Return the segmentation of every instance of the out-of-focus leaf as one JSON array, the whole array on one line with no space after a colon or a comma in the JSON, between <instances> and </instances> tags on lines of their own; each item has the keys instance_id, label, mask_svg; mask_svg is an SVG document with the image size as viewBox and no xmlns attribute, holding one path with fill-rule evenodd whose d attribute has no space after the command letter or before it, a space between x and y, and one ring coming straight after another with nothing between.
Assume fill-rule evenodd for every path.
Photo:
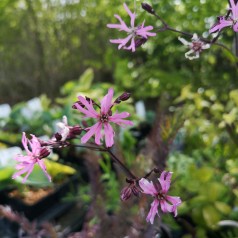
<instances>
[{"instance_id":1,"label":"out-of-focus leaf","mask_svg":"<svg viewBox=\"0 0 238 238\"><path fill-rule=\"evenodd\" d=\"M48 173L53 177L58 175L59 174L71 175L75 173L76 171L75 169L69 166L61 164L57 162L49 160L45 160L45 162L47 169Z\"/></svg>"},{"instance_id":2,"label":"out-of-focus leaf","mask_svg":"<svg viewBox=\"0 0 238 238\"><path fill-rule=\"evenodd\" d=\"M219 221L221 217L219 213L214 207L210 205L211 206L207 206L202 209L202 213L205 221L209 227L213 228L216 227L216 226Z\"/></svg>"},{"instance_id":3,"label":"out-of-focus leaf","mask_svg":"<svg viewBox=\"0 0 238 238\"><path fill-rule=\"evenodd\" d=\"M215 206L217 209L218 210L222 213L228 215L231 211L231 207L225 203L224 202L216 201L215 204Z\"/></svg>"}]
</instances>

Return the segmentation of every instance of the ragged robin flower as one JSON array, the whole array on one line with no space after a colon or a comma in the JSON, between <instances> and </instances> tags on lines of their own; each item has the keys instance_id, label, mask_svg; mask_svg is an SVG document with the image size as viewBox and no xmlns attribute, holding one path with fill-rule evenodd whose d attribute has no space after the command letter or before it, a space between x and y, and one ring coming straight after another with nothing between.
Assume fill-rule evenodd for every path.
<instances>
[{"instance_id":1,"label":"ragged robin flower","mask_svg":"<svg viewBox=\"0 0 238 238\"><path fill-rule=\"evenodd\" d=\"M214 33L218 31L220 31L224 28L231 26L232 26L234 31L237 32L238 32L238 1L236 4L235 0L230 0L230 6L229 10L231 10L231 16L227 15L228 16L221 16L217 17L217 22L210 28L209 33Z\"/></svg>"},{"instance_id":2,"label":"ragged robin flower","mask_svg":"<svg viewBox=\"0 0 238 238\"><path fill-rule=\"evenodd\" d=\"M123 5L129 16L130 16L131 20L130 22L131 26L129 28L126 24L121 18L118 14L113 15L119 20L120 24L107 24L108 29L109 28L114 28L119 30L120 31L124 31L127 33L127 37L118 39L111 39L110 42L115 44L119 44L118 49L122 48L127 50L131 50L133 53L136 49L136 48L140 46L146 42L148 37L151 36L156 36L156 33L150 32L154 28L151 26L144 26L144 21L141 25L135 26L135 22L136 14L131 12L125 3Z\"/></svg>"},{"instance_id":3,"label":"ragged robin flower","mask_svg":"<svg viewBox=\"0 0 238 238\"><path fill-rule=\"evenodd\" d=\"M86 128L87 132L81 139L81 143L85 143L95 134L95 143L100 145L104 135L105 139L106 147L111 147L114 143L114 131L110 123L114 123L120 125L134 125L130 120L123 120L131 115L127 112L115 113L113 115L111 110L114 105L119 103L128 99L130 97L124 93L118 98L113 102L112 101L114 91L111 87L107 93L101 101L101 105L96 106L100 108L100 112L97 112L94 108L95 102L88 98L85 98L81 96L78 97L78 101L72 107L77 109L84 114L88 118L93 118L97 120L96 124L90 127ZM104 128L104 134L102 133Z\"/></svg>"},{"instance_id":4,"label":"ragged robin flower","mask_svg":"<svg viewBox=\"0 0 238 238\"><path fill-rule=\"evenodd\" d=\"M139 185L141 188L143 193L151 195L154 199L154 200L151 205L151 208L147 217L146 220L152 224L153 224L156 213L157 215L159 205L163 213L174 213L174 216L178 215L177 214L177 208L181 203L181 199L178 197L171 196L167 195L168 192L170 187L172 172L168 172L164 171L161 174L160 178L158 179L159 183L157 183L149 182L147 179L143 178L139 180Z\"/></svg>"},{"instance_id":5,"label":"ragged robin flower","mask_svg":"<svg viewBox=\"0 0 238 238\"><path fill-rule=\"evenodd\" d=\"M210 44L206 43L199 39L199 38L196 33L194 33L191 42L189 42L183 38L182 37L178 37L179 41L180 41L186 46L190 49L189 51L185 53L185 57L191 60L199 58L201 52L205 49L206 49L210 48Z\"/></svg>"},{"instance_id":6,"label":"ragged robin flower","mask_svg":"<svg viewBox=\"0 0 238 238\"><path fill-rule=\"evenodd\" d=\"M46 167L43 160L42 159L47 157L50 153L50 150L46 147L42 146L39 140L35 135L30 135L33 137L30 139L27 138L25 132L23 132L22 139L22 143L27 155L17 155L14 159L18 162L15 169L20 170L11 177L14 179L19 176L26 173L25 178L24 176L23 183L24 183L33 170L35 165L38 164L48 179L50 181L51 181L51 177L50 176L47 172Z\"/></svg>"}]
</instances>

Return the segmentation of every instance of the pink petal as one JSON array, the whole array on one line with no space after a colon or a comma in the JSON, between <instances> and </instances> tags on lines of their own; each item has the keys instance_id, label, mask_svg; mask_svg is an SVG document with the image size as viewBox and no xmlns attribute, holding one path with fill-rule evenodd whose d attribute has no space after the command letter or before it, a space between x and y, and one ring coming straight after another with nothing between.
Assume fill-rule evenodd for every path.
<instances>
[{"instance_id":1,"label":"pink petal","mask_svg":"<svg viewBox=\"0 0 238 238\"><path fill-rule=\"evenodd\" d=\"M117 124L121 126L124 124L125 125L133 126L134 125L133 122L129 121L130 120L117 119L113 119L109 118L109 121Z\"/></svg>"},{"instance_id":2,"label":"pink petal","mask_svg":"<svg viewBox=\"0 0 238 238\"><path fill-rule=\"evenodd\" d=\"M154 196L158 193L152 181L150 183L147 179L143 178L139 180L139 186L142 188L143 192L143 193L148 194Z\"/></svg>"},{"instance_id":3,"label":"pink petal","mask_svg":"<svg viewBox=\"0 0 238 238\"><path fill-rule=\"evenodd\" d=\"M29 143L31 147L31 150L33 155L37 155L38 156L40 152L41 148L41 145L38 139L35 135L31 134L32 138L33 139L29 140Z\"/></svg>"},{"instance_id":4,"label":"pink petal","mask_svg":"<svg viewBox=\"0 0 238 238\"><path fill-rule=\"evenodd\" d=\"M108 92L104 97L101 102L101 113L103 114L107 114L112 105L112 100L114 91L111 87L108 91Z\"/></svg>"},{"instance_id":5,"label":"pink petal","mask_svg":"<svg viewBox=\"0 0 238 238\"><path fill-rule=\"evenodd\" d=\"M101 145L102 133L101 134L102 127L102 123L99 123L99 126L96 128L95 133L95 142L97 145Z\"/></svg>"},{"instance_id":6,"label":"pink petal","mask_svg":"<svg viewBox=\"0 0 238 238\"><path fill-rule=\"evenodd\" d=\"M38 160L38 163L41 168L48 179L50 183L51 181L51 177L47 172L46 167L43 160Z\"/></svg>"},{"instance_id":7,"label":"pink petal","mask_svg":"<svg viewBox=\"0 0 238 238\"><path fill-rule=\"evenodd\" d=\"M32 172L34 167L34 164L30 164L32 165L30 166L28 171L22 182L23 183L25 183L27 179Z\"/></svg>"},{"instance_id":8,"label":"pink petal","mask_svg":"<svg viewBox=\"0 0 238 238\"><path fill-rule=\"evenodd\" d=\"M172 174L172 172L169 172L163 171L161 174L160 178L158 179L161 185L161 189L162 187L161 191L166 194L168 191L170 187L171 180Z\"/></svg>"},{"instance_id":9,"label":"pink petal","mask_svg":"<svg viewBox=\"0 0 238 238\"><path fill-rule=\"evenodd\" d=\"M167 199L171 204L172 202L173 208L172 212L174 212L174 216L177 216L177 208L180 204L181 206L182 201L181 201L180 197L170 196L167 195L166 197L166 201Z\"/></svg>"},{"instance_id":10,"label":"pink petal","mask_svg":"<svg viewBox=\"0 0 238 238\"><path fill-rule=\"evenodd\" d=\"M135 52L135 40L133 36L132 37L130 46L125 46L124 49L128 50L132 50L132 52Z\"/></svg>"},{"instance_id":11,"label":"pink petal","mask_svg":"<svg viewBox=\"0 0 238 238\"><path fill-rule=\"evenodd\" d=\"M125 2L123 5L124 7L131 19L131 27L134 27L135 17L136 17L135 13L132 13L127 6Z\"/></svg>"},{"instance_id":12,"label":"pink petal","mask_svg":"<svg viewBox=\"0 0 238 238\"><path fill-rule=\"evenodd\" d=\"M23 132L22 137L22 143L24 148L28 154L31 154L31 151L29 151L28 146L28 140L26 136L25 132Z\"/></svg>"},{"instance_id":13,"label":"pink petal","mask_svg":"<svg viewBox=\"0 0 238 238\"><path fill-rule=\"evenodd\" d=\"M96 124L88 128L89 129L87 133L81 138L81 143L86 143L97 131L97 129L100 125L101 127L101 122L97 122Z\"/></svg>"},{"instance_id":14,"label":"pink petal","mask_svg":"<svg viewBox=\"0 0 238 238\"><path fill-rule=\"evenodd\" d=\"M125 23L121 18L119 15L114 15L120 22L120 24L107 24L107 27L111 28L115 28L120 30L121 31L131 32L130 31L130 30Z\"/></svg>"},{"instance_id":15,"label":"pink petal","mask_svg":"<svg viewBox=\"0 0 238 238\"><path fill-rule=\"evenodd\" d=\"M126 37L127 38L121 39L115 39L109 41L112 43L119 44L118 49L120 49L126 45L131 39L133 37L131 34Z\"/></svg>"},{"instance_id":16,"label":"pink petal","mask_svg":"<svg viewBox=\"0 0 238 238\"><path fill-rule=\"evenodd\" d=\"M105 139L106 147L111 147L114 143L114 138L113 140L114 135L114 131L110 124L108 123L104 123L104 127Z\"/></svg>"},{"instance_id":17,"label":"pink petal","mask_svg":"<svg viewBox=\"0 0 238 238\"><path fill-rule=\"evenodd\" d=\"M237 23L233 25L233 30L236 32L238 32L238 21Z\"/></svg>"},{"instance_id":18,"label":"pink petal","mask_svg":"<svg viewBox=\"0 0 238 238\"><path fill-rule=\"evenodd\" d=\"M136 31L136 34L141 36L145 38L147 38L149 36L156 36L156 33L150 32L148 31L153 30L153 27L152 26L148 26L146 27L142 27Z\"/></svg>"},{"instance_id":19,"label":"pink petal","mask_svg":"<svg viewBox=\"0 0 238 238\"><path fill-rule=\"evenodd\" d=\"M231 7L232 13L232 15L233 19L237 19L238 17L238 3L234 3L236 2L234 0L230 0Z\"/></svg>"},{"instance_id":20,"label":"pink petal","mask_svg":"<svg viewBox=\"0 0 238 238\"><path fill-rule=\"evenodd\" d=\"M233 24L232 20L226 20L223 16L219 16L221 17L218 17L218 22L216 23L210 28L209 33L214 33L221 30L226 27L233 25Z\"/></svg>"},{"instance_id":21,"label":"pink petal","mask_svg":"<svg viewBox=\"0 0 238 238\"><path fill-rule=\"evenodd\" d=\"M160 204L162 212L166 213L170 213L174 211L174 207L175 206L171 205L164 200L160 200Z\"/></svg>"},{"instance_id":22,"label":"pink petal","mask_svg":"<svg viewBox=\"0 0 238 238\"><path fill-rule=\"evenodd\" d=\"M29 164L29 165L24 167L22 170L17 172L13 174L12 178L14 179L22 174L26 173L32 165L33 164Z\"/></svg>"},{"instance_id":23,"label":"pink petal","mask_svg":"<svg viewBox=\"0 0 238 238\"><path fill-rule=\"evenodd\" d=\"M109 117L111 119L118 119L125 118L130 116L130 113L126 112L121 112L123 113L116 113Z\"/></svg>"},{"instance_id":24,"label":"pink petal","mask_svg":"<svg viewBox=\"0 0 238 238\"><path fill-rule=\"evenodd\" d=\"M132 126L133 124L134 123L128 120L124 120L120 118L125 118L131 115L127 112L123 112L121 113L116 113L113 115L108 117L109 121L115 123L119 125L123 125L123 124Z\"/></svg>"},{"instance_id":25,"label":"pink petal","mask_svg":"<svg viewBox=\"0 0 238 238\"><path fill-rule=\"evenodd\" d=\"M156 214L158 214L158 209L159 201L156 199L152 202L150 210L146 219L146 221L151 223L152 224L154 223L154 219Z\"/></svg>"},{"instance_id":26,"label":"pink petal","mask_svg":"<svg viewBox=\"0 0 238 238\"><path fill-rule=\"evenodd\" d=\"M87 109L86 109L82 107L78 104L76 104L78 103L74 104L79 111L83 113L87 116L93 118L97 118L98 116L98 114L93 107L92 103L89 103L86 99L81 96L79 96L78 99Z\"/></svg>"}]
</instances>

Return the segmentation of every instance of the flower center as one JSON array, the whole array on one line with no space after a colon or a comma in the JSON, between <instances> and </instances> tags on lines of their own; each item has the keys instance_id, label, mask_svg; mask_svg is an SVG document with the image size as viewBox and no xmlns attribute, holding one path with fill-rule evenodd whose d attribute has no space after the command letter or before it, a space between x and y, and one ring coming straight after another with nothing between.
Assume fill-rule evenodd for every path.
<instances>
[{"instance_id":1,"label":"flower center","mask_svg":"<svg viewBox=\"0 0 238 238\"><path fill-rule=\"evenodd\" d=\"M100 120L102 123L107 122L108 122L108 114L103 114L100 116Z\"/></svg>"},{"instance_id":2,"label":"flower center","mask_svg":"<svg viewBox=\"0 0 238 238\"><path fill-rule=\"evenodd\" d=\"M157 194L157 199L160 200L164 200L165 199L164 194L160 193Z\"/></svg>"},{"instance_id":3,"label":"flower center","mask_svg":"<svg viewBox=\"0 0 238 238\"><path fill-rule=\"evenodd\" d=\"M234 25L238 22L238 18L234 18L236 19L232 19L233 25Z\"/></svg>"},{"instance_id":4,"label":"flower center","mask_svg":"<svg viewBox=\"0 0 238 238\"><path fill-rule=\"evenodd\" d=\"M199 41L196 41L192 42L192 48L191 46L192 50L194 50L196 52L201 52L202 51L202 47L203 43Z\"/></svg>"}]
</instances>

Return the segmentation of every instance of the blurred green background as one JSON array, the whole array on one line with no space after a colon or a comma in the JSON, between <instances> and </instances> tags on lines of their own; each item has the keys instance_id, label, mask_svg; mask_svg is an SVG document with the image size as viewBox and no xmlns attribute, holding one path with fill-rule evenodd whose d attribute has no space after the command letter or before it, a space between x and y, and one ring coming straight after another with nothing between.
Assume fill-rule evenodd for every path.
<instances>
[{"instance_id":1,"label":"blurred green background","mask_svg":"<svg viewBox=\"0 0 238 238\"><path fill-rule=\"evenodd\" d=\"M110 44L109 39L123 38L125 33L105 27L109 23L117 23L114 14L119 14L129 24L129 18L123 7L122 1L96 0L0 0L0 104L10 104L12 109L8 116L0 118L1 128L0 139L13 145L19 143L22 131L39 135L51 135L54 131L54 123L64 115L68 115L70 123L78 123L78 115L71 108L78 92L96 99L101 98L109 87L114 87L117 95L125 91L132 92L132 100L119 108L130 111L138 132L145 123L152 130L160 128L160 138L170 150L164 154L167 168L174 172L173 178L177 178L171 191L184 201L179 210L179 218L175 220L167 214L161 218L175 232L173 237L198 237L233 238L238 236L237 224L230 223L224 227L219 222L229 220L238 221L238 90L237 59L232 52L235 46L235 34L230 28L226 29L218 41L230 48L231 52L215 45L203 52L198 60L189 61L183 56L187 49L178 40L179 34L172 32L160 32L134 53L117 49L116 45ZM148 1L159 15L172 27L188 32L195 33L204 37L213 38L207 33L219 15L224 15L228 6L227 1L197 0L155 0ZM123 220L121 203L119 199L119 192L125 182L119 178L106 156L100 161L101 177L106 191L104 195L106 212L117 215ZM126 131L120 139L123 156L127 165L142 174L152 166L153 162L140 154L140 150L146 147L146 136L136 139L131 131ZM145 24L160 28L161 22L140 8L141 1L136 1L137 25L145 19ZM22 112L31 106L26 101L39 96L40 108L32 111L29 118ZM146 115L143 119L135 115L134 104L141 100L145 103ZM133 222L138 214L137 208L131 207ZM130 9L134 9L134 1L126 1ZM156 123L156 118L165 118L159 122L159 127ZM97 214L96 222L102 218Z\"/></svg>"}]
</instances>

